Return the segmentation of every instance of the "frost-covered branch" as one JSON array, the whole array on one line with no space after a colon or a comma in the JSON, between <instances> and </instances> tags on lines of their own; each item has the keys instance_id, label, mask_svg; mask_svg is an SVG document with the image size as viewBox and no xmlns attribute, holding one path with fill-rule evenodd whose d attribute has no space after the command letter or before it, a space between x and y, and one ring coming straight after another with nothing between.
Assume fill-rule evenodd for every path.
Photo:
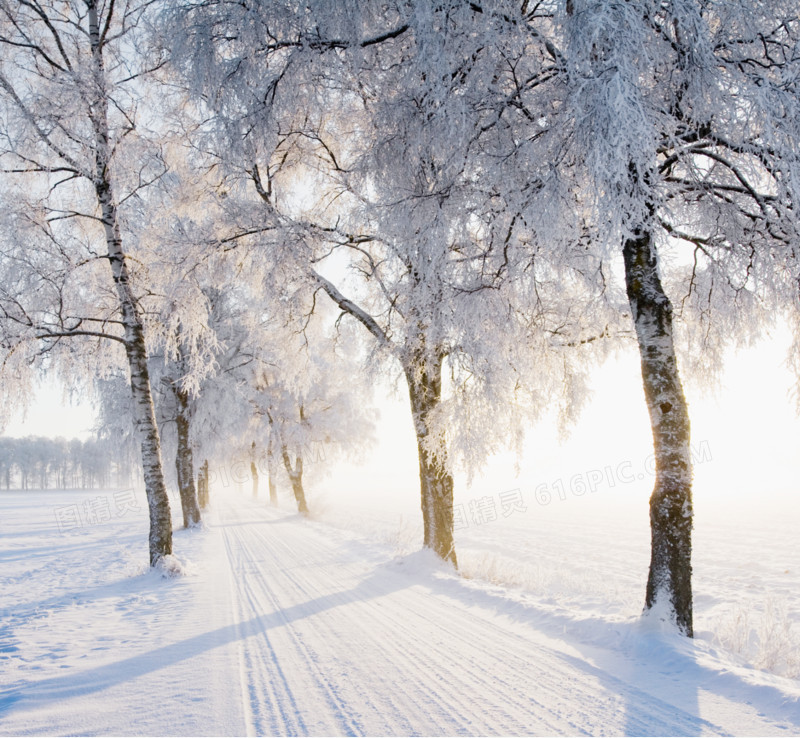
<instances>
[{"instance_id":1,"label":"frost-covered branch","mask_svg":"<svg viewBox=\"0 0 800 738\"><path fill-rule=\"evenodd\" d=\"M360 322L379 342L383 346L394 352L395 348L389 338L373 317L351 300L345 297L334 284L313 270L312 277L318 284L339 307L344 312L350 315Z\"/></svg>"}]
</instances>

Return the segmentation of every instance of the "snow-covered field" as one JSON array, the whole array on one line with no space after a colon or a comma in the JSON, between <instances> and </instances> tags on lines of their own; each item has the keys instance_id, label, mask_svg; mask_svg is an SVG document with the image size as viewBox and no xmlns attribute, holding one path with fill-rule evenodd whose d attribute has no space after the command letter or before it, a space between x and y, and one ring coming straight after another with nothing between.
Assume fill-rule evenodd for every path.
<instances>
[{"instance_id":1,"label":"snow-covered field","mask_svg":"<svg viewBox=\"0 0 800 738\"><path fill-rule=\"evenodd\" d=\"M696 640L691 642L664 631L656 618L639 618L647 560L646 504L625 494L585 496L543 506L528 494L495 496L493 515L489 495L459 499L466 517L457 531L462 578L419 551L418 522L411 494L407 506L336 505L332 496L314 498L312 521L234 491L219 489L203 530L176 532L175 547L184 575L168 577L146 568L146 516L143 496L119 492L0 492L0 734L637 734L795 735L800 732L797 625L800 618L800 568L795 547L797 520L762 509L698 505L695 541Z\"/></svg>"}]
</instances>

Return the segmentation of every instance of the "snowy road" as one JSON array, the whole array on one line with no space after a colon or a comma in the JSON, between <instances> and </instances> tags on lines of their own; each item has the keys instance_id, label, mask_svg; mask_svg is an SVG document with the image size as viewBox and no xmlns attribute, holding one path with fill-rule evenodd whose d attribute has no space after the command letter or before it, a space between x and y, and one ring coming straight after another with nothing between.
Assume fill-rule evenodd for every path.
<instances>
[{"instance_id":1,"label":"snowy road","mask_svg":"<svg viewBox=\"0 0 800 738\"><path fill-rule=\"evenodd\" d=\"M557 734L582 732L643 733L648 722L657 721L663 733L697 733L703 723L602 674L570 655L557 651L538 634L514 627L499 628L496 615L448 593L446 587L437 588L435 578L419 584L419 572L405 570L426 562L402 561L377 566L365 562L357 547L347 548L292 519L271 518L265 510L227 510L223 530L236 585L234 599L242 635L242 681L250 706L248 732L259 734Z\"/></svg>"},{"instance_id":2,"label":"snowy road","mask_svg":"<svg viewBox=\"0 0 800 738\"><path fill-rule=\"evenodd\" d=\"M707 720L699 717L697 689L664 681L670 700L637 687L642 674L632 669L633 684L593 664L563 640L544 636L499 599L495 603L487 592L471 589L422 553L392 561L351 539L337 540L335 531L234 499L235 504L222 512L220 523L232 572L234 613L239 626L242 689L247 705L248 734L632 734L767 733L781 731L746 708L719 697L704 701L712 713Z\"/></svg>"},{"instance_id":3,"label":"snowy road","mask_svg":"<svg viewBox=\"0 0 800 738\"><path fill-rule=\"evenodd\" d=\"M0 623L0 734L289 735L671 734L795 735L800 731L800 690L793 681L730 668L701 646L632 624L556 614L521 594L460 578L423 552L400 556L365 538L233 495L217 498L206 531L180 531L175 546L191 559L190 576L164 580L150 572L131 572L129 562L142 540L126 526L97 525L54 537L47 508L26 496L13 497L0 524L0 559L6 604Z\"/></svg>"}]
</instances>

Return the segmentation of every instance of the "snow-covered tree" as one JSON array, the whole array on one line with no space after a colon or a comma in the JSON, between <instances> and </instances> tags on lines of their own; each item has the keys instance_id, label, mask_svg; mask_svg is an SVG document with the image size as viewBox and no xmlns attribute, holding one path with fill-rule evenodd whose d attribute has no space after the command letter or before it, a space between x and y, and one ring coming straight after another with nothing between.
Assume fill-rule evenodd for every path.
<instances>
[{"instance_id":1,"label":"snow-covered tree","mask_svg":"<svg viewBox=\"0 0 800 738\"><path fill-rule=\"evenodd\" d=\"M587 323L588 312L569 307L576 295L595 291L599 269L585 249L578 249L581 267L545 247L546 239L532 228L523 214L535 186L511 197L500 187L494 162L503 155L495 138L509 129L496 123L503 111L519 105L515 74L527 48L526 13L515 3L499 4L487 13L478 4L448 3L362 4L319 4L309 13L278 2L252 7L198 3L180 14L185 35L182 67L193 91L216 110L206 141L226 170L248 179L260 201L250 205L251 224L278 230L271 248L312 277L339 309L356 320L374 340L372 358L407 383L418 446L425 545L453 563L453 470L458 463L475 470L487 454L521 438L521 428L538 406L529 399L559 397L566 387L565 408L578 406L569 348L584 345L595 335ZM528 286L522 303L512 276ZM557 276L571 272L563 284Z\"/></svg>"},{"instance_id":2,"label":"snow-covered tree","mask_svg":"<svg viewBox=\"0 0 800 738\"><path fill-rule=\"evenodd\" d=\"M135 241L125 222L125 201L165 171L157 147L150 147L140 132L140 104L145 77L162 60L136 54L137 42L153 2L131 0L103 3L92 0L38 0L31 2L3 1L0 5L0 163L6 176L16 175L37 205L26 217L42 232L40 237L56 254L62 250L71 270L80 269L85 262L107 263L107 288L84 296L85 302L102 302L101 312L62 313L59 303L42 308L47 314L42 325L14 301L14 293L6 303L6 320L27 329L13 346L3 343L7 352L34 341L54 342L73 337L100 336L110 338L123 347L129 372L135 423L139 434L150 517L149 553L151 565L172 551L171 519L162 470L160 445L148 372L144 322L130 253ZM39 270L34 270L35 280L46 281ZM85 256L73 256L77 246Z\"/></svg>"},{"instance_id":3,"label":"snow-covered tree","mask_svg":"<svg viewBox=\"0 0 800 738\"><path fill-rule=\"evenodd\" d=\"M326 460L363 447L369 442L370 416L366 392L353 378L352 360L337 353L332 335L330 315L320 308L313 309L309 285L296 285L306 296L308 307L297 307L305 302L298 294L287 300L287 292L280 293L281 286L264 284L264 255L241 246L217 262L218 288L210 294L210 325L215 335L215 371L205 376L189 399L192 409L192 443L202 457L210 459L215 466L236 462L251 467L266 462L271 503L277 502L275 487L279 466L283 465L300 512L308 512L303 481L304 464L308 461L308 450L325 448ZM220 277L226 267L230 282Z\"/></svg>"},{"instance_id":4,"label":"snow-covered tree","mask_svg":"<svg viewBox=\"0 0 800 738\"><path fill-rule=\"evenodd\" d=\"M652 552L645 607L668 610L682 632L692 636L691 535L693 518L689 414L677 363L674 298L680 298L681 314L703 327L692 351L717 350L724 341L758 317L758 307L771 304L781 279L775 269L775 253L797 240L798 108L796 81L799 70L797 5L780 2L615 1L571 0L557 18L564 24L563 65L570 94L558 123L572 152L574 185L599 249L621 250L630 309L637 336L656 459L656 483L651 499ZM669 262L686 265L681 280Z\"/></svg>"},{"instance_id":5,"label":"snow-covered tree","mask_svg":"<svg viewBox=\"0 0 800 738\"><path fill-rule=\"evenodd\" d=\"M0 483L9 489L16 485L23 489L34 487L39 489L92 488L107 489L115 472L126 467L124 450L104 439L92 438L87 440L39 437L28 437L19 438L0 438Z\"/></svg>"}]
</instances>

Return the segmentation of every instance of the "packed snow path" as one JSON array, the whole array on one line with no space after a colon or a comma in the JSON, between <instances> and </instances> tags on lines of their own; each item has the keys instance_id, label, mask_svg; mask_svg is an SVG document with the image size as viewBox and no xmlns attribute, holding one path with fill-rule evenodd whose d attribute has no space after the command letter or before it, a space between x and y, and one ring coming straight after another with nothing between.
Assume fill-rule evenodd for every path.
<instances>
[{"instance_id":1,"label":"packed snow path","mask_svg":"<svg viewBox=\"0 0 800 738\"><path fill-rule=\"evenodd\" d=\"M433 562L425 555L374 565L357 546L347 547L311 527L260 509L238 507L225 510L221 521L234 584L232 598L241 635L242 683L248 708L248 734L518 734L633 733L694 734L710 728L705 722L604 673L529 628L515 626L487 608L471 604L467 591L421 573Z\"/></svg>"},{"instance_id":2,"label":"packed snow path","mask_svg":"<svg viewBox=\"0 0 800 738\"><path fill-rule=\"evenodd\" d=\"M623 627L608 622L562 617L503 590L460 578L425 552L402 557L344 531L275 510L241 496L218 497L206 530L178 532L175 547L193 561L189 576L163 580L151 573L124 574L117 563L141 548L141 536L98 525L64 539L53 538L42 511L39 530L29 531L34 502L20 501L19 525L0 525L6 548L0 549L8 595L19 604L5 609L0 627L0 734L144 734L148 735L523 734L733 734L744 735L797 734L800 723L797 697L788 681L768 677L749 683L690 642L628 623Z\"/></svg>"},{"instance_id":3,"label":"packed snow path","mask_svg":"<svg viewBox=\"0 0 800 738\"><path fill-rule=\"evenodd\" d=\"M232 601L239 632L242 689L247 709L247 732L258 734L590 734L685 734L771 731L755 715L717 696L712 702L727 723L717 724L698 717L697 684L667 683L667 699L640 689L636 672L626 682L591 663L563 640L548 637L515 618L514 609L478 590L471 590L424 554L391 560L327 529L241 501L221 510L220 524L231 568Z\"/></svg>"}]
</instances>

